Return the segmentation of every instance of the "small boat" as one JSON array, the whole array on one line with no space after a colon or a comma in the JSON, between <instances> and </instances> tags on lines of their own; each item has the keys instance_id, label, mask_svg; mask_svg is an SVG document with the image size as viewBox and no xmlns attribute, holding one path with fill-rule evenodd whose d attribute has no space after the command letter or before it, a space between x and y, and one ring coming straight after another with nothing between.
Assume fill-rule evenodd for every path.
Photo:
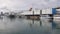
<instances>
[{"instance_id":1,"label":"small boat","mask_svg":"<svg viewBox=\"0 0 60 34\"><path fill-rule=\"evenodd\" d=\"M15 18L16 16L11 14L7 16L10 18Z\"/></svg>"},{"instance_id":2,"label":"small boat","mask_svg":"<svg viewBox=\"0 0 60 34\"><path fill-rule=\"evenodd\" d=\"M48 15L41 15L40 19L43 21L48 21L48 23L51 19L52 18Z\"/></svg>"},{"instance_id":3,"label":"small boat","mask_svg":"<svg viewBox=\"0 0 60 34\"><path fill-rule=\"evenodd\" d=\"M57 14L53 16L54 20L54 21L59 22L60 22L60 15L57 15Z\"/></svg>"}]
</instances>

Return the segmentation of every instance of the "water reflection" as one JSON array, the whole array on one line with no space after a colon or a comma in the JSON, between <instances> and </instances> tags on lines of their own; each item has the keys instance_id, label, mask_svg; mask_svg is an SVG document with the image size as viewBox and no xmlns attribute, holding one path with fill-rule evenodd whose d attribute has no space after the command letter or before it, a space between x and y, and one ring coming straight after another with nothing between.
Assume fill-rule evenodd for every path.
<instances>
[{"instance_id":1,"label":"water reflection","mask_svg":"<svg viewBox=\"0 0 60 34\"><path fill-rule=\"evenodd\" d=\"M54 22L53 20L52 21L47 21L45 20L45 21L44 20L42 21L42 20L27 20L27 19L21 19L21 18L19 19L19 18L14 18L12 19L12 18L3 17L3 19L0 19L0 34L52 34L52 29L54 32L57 32L55 31L57 26L56 22ZM58 31L58 30L57 31Z\"/></svg>"},{"instance_id":2,"label":"water reflection","mask_svg":"<svg viewBox=\"0 0 60 34\"><path fill-rule=\"evenodd\" d=\"M42 26L42 21L40 19L40 26Z\"/></svg>"},{"instance_id":3,"label":"water reflection","mask_svg":"<svg viewBox=\"0 0 60 34\"><path fill-rule=\"evenodd\" d=\"M34 24L34 19L32 19L32 23Z\"/></svg>"},{"instance_id":4,"label":"water reflection","mask_svg":"<svg viewBox=\"0 0 60 34\"><path fill-rule=\"evenodd\" d=\"M52 29L56 29L56 25L57 25L53 20L52 22Z\"/></svg>"}]
</instances>

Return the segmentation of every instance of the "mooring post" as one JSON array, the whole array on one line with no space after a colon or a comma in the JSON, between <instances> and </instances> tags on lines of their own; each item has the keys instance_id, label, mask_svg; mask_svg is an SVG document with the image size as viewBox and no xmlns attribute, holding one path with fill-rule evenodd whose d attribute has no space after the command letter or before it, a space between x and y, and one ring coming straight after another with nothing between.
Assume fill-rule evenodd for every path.
<instances>
[{"instance_id":1,"label":"mooring post","mask_svg":"<svg viewBox=\"0 0 60 34\"><path fill-rule=\"evenodd\" d=\"M34 10L33 12L33 25L34 23Z\"/></svg>"},{"instance_id":2,"label":"mooring post","mask_svg":"<svg viewBox=\"0 0 60 34\"><path fill-rule=\"evenodd\" d=\"M40 27L42 24L41 18L42 12L42 10L40 10Z\"/></svg>"}]
</instances>

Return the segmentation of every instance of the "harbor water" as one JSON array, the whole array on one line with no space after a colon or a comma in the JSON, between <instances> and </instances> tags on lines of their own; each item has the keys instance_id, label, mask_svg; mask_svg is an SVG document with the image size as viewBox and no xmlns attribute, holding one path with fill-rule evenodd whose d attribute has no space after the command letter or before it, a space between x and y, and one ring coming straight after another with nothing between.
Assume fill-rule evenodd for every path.
<instances>
[{"instance_id":1,"label":"harbor water","mask_svg":"<svg viewBox=\"0 0 60 34\"><path fill-rule=\"evenodd\" d=\"M29 20L29 19L23 19L23 18L9 18L5 16L6 17L0 18L0 34L59 34L60 33L60 27L59 24L57 24L57 22L54 22L54 21L48 21L45 18L44 20ZM44 20L45 20L45 21Z\"/></svg>"}]
</instances>

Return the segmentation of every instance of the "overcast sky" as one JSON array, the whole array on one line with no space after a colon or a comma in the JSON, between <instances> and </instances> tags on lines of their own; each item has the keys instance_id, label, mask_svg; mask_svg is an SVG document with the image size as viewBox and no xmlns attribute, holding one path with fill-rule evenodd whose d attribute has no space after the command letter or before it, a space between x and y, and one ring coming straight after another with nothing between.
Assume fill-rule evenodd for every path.
<instances>
[{"instance_id":1,"label":"overcast sky","mask_svg":"<svg viewBox=\"0 0 60 34\"><path fill-rule=\"evenodd\" d=\"M31 8L30 7L42 9L43 8L47 8L56 7L60 6L60 0L0 0L0 8L2 8L6 7L10 9L20 9L23 10Z\"/></svg>"}]
</instances>

